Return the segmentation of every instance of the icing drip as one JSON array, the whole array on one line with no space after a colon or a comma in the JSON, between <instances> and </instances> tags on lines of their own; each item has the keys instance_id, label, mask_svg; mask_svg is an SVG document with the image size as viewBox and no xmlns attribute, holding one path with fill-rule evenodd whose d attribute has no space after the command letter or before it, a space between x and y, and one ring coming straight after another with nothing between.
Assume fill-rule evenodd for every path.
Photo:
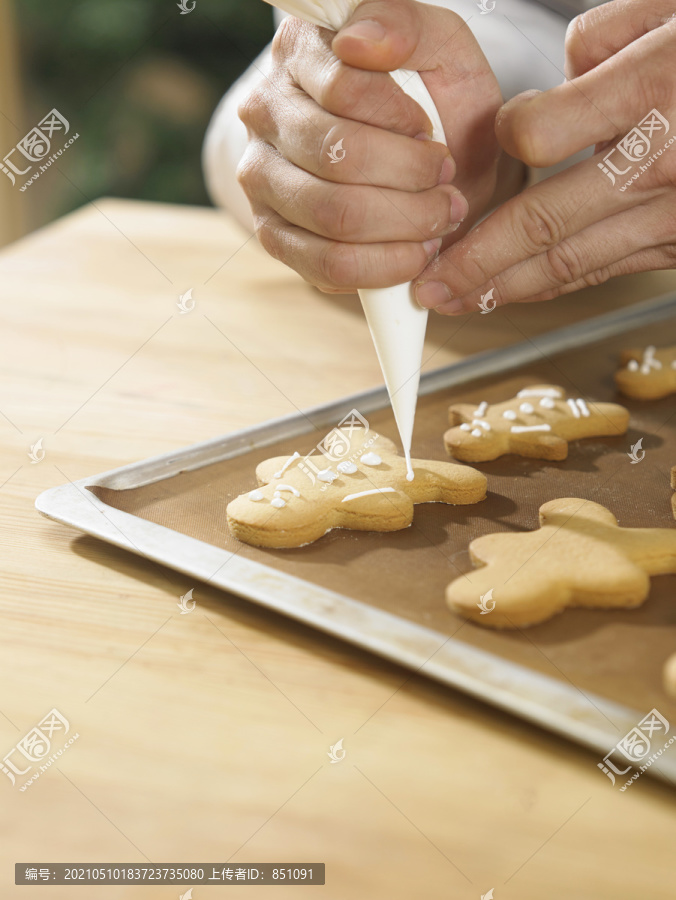
<instances>
[{"instance_id":1,"label":"icing drip","mask_svg":"<svg viewBox=\"0 0 676 900\"><path fill-rule=\"evenodd\" d=\"M589 410L584 400L581 398L574 399L570 398L566 401L575 418L588 417L591 415Z\"/></svg>"},{"instance_id":2,"label":"icing drip","mask_svg":"<svg viewBox=\"0 0 676 900\"><path fill-rule=\"evenodd\" d=\"M639 371L639 364L637 360L632 359L628 362L627 367L629 371L635 372Z\"/></svg>"},{"instance_id":3,"label":"icing drip","mask_svg":"<svg viewBox=\"0 0 676 900\"><path fill-rule=\"evenodd\" d=\"M366 496L384 493L392 492L396 492L394 488L390 487L386 487L384 488L374 489L352 494L345 496L342 500L343 503L347 502L354 499Z\"/></svg>"},{"instance_id":4,"label":"icing drip","mask_svg":"<svg viewBox=\"0 0 676 900\"><path fill-rule=\"evenodd\" d=\"M485 415L488 408L488 404L486 401L482 401L476 410L474 415L479 419Z\"/></svg>"},{"instance_id":5,"label":"icing drip","mask_svg":"<svg viewBox=\"0 0 676 900\"><path fill-rule=\"evenodd\" d=\"M250 492L248 496L251 501L256 502L262 501L264 496L261 490L256 489Z\"/></svg>"},{"instance_id":6,"label":"icing drip","mask_svg":"<svg viewBox=\"0 0 676 900\"><path fill-rule=\"evenodd\" d=\"M515 411L508 409L503 412L503 418L510 420L514 420L517 418L517 414Z\"/></svg>"},{"instance_id":7,"label":"icing drip","mask_svg":"<svg viewBox=\"0 0 676 900\"><path fill-rule=\"evenodd\" d=\"M286 491L291 492L294 496L299 497L301 496L299 491L294 487L289 485L283 484L277 484L275 492L275 496L278 496L280 491Z\"/></svg>"},{"instance_id":8,"label":"icing drip","mask_svg":"<svg viewBox=\"0 0 676 900\"><path fill-rule=\"evenodd\" d=\"M274 478L281 478L283 474L292 463L296 459L300 458L300 454L296 451L287 461L279 472L274 473Z\"/></svg>"},{"instance_id":9,"label":"icing drip","mask_svg":"<svg viewBox=\"0 0 676 900\"><path fill-rule=\"evenodd\" d=\"M286 506L286 502L282 499L280 497L276 497L271 501L271 505L276 508L281 508Z\"/></svg>"},{"instance_id":10,"label":"icing drip","mask_svg":"<svg viewBox=\"0 0 676 900\"><path fill-rule=\"evenodd\" d=\"M530 414L534 412L534 408L532 404L526 402L521 404L519 408L520 411L525 414Z\"/></svg>"},{"instance_id":11,"label":"icing drip","mask_svg":"<svg viewBox=\"0 0 676 900\"><path fill-rule=\"evenodd\" d=\"M381 464L382 460L380 456L373 452L369 452L361 456L360 462L368 466L377 466Z\"/></svg>"},{"instance_id":12,"label":"icing drip","mask_svg":"<svg viewBox=\"0 0 676 900\"><path fill-rule=\"evenodd\" d=\"M342 474L353 474L357 472L358 468L353 462L349 461L344 461L339 463L337 467L338 471Z\"/></svg>"},{"instance_id":13,"label":"icing drip","mask_svg":"<svg viewBox=\"0 0 676 900\"><path fill-rule=\"evenodd\" d=\"M561 398L561 392L555 388L541 388L537 389L525 389L517 393L517 398L536 397L548 397L556 399Z\"/></svg>"},{"instance_id":14,"label":"icing drip","mask_svg":"<svg viewBox=\"0 0 676 900\"><path fill-rule=\"evenodd\" d=\"M516 425L511 427L510 431L515 434L522 433L544 431L551 431L551 426L548 424L543 424L539 425L527 426L522 426Z\"/></svg>"},{"instance_id":15,"label":"icing drip","mask_svg":"<svg viewBox=\"0 0 676 900\"><path fill-rule=\"evenodd\" d=\"M540 401L539 405L542 407L550 410L555 408L555 402L552 398L548 397L543 397Z\"/></svg>"},{"instance_id":16,"label":"icing drip","mask_svg":"<svg viewBox=\"0 0 676 900\"><path fill-rule=\"evenodd\" d=\"M328 468L321 471L317 474L317 478L321 481L330 484L339 477L339 476L330 469Z\"/></svg>"}]
</instances>

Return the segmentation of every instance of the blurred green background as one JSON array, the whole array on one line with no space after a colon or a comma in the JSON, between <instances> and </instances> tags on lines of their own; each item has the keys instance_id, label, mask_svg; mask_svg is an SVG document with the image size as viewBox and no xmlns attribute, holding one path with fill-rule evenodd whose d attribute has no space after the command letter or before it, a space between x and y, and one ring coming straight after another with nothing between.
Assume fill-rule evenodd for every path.
<instances>
[{"instance_id":1,"label":"blurred green background","mask_svg":"<svg viewBox=\"0 0 676 900\"><path fill-rule=\"evenodd\" d=\"M26 131L54 106L64 114L81 137L63 161L65 178L46 179L30 191L30 225L31 229L102 195L192 204L208 203L202 176L200 156L204 134L214 109L223 94L271 39L273 28L272 8L260 0L197 0L193 11L182 16L176 0L16 0L14 5L19 35L19 60L23 97L22 111Z\"/></svg>"}]
</instances>

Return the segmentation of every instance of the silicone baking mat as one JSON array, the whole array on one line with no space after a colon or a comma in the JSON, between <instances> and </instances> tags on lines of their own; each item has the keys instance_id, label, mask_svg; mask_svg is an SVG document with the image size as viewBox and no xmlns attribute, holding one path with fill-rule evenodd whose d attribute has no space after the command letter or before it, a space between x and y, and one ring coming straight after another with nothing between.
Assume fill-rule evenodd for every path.
<instances>
[{"instance_id":1,"label":"silicone baking mat","mask_svg":"<svg viewBox=\"0 0 676 900\"><path fill-rule=\"evenodd\" d=\"M466 546L474 538L485 533L525 531L537 527L539 505L561 496L591 499L608 507L623 526L676 528L671 509L670 468L676 464L676 395L657 402L634 402L617 395L612 377L622 348L676 344L676 321L670 320L547 359L514 372L420 397L412 452L415 457L446 459L442 441L450 402L499 402L531 383L552 383L586 399L622 401L631 411L630 431L621 437L593 438L571 444L567 461L551 462L508 456L476 466L488 476L488 499L474 506L455 508L436 503L417 506L413 526L400 532L383 534L334 530L312 545L292 550L266 550L240 544L228 534L224 509L234 496L255 487L255 466L265 457L308 453L323 435L317 431L126 491L97 486L90 488L105 504L317 585L435 631L536 672L644 713L656 707L671 721L676 720L676 705L662 690L661 665L676 649L676 576L653 577L650 597L641 608L630 610L568 610L544 624L519 631L494 631L466 621L447 610L443 589L461 571L472 569ZM371 429L398 441L390 408L367 415ZM641 437L645 455L641 462L632 464L628 452Z\"/></svg>"}]
</instances>

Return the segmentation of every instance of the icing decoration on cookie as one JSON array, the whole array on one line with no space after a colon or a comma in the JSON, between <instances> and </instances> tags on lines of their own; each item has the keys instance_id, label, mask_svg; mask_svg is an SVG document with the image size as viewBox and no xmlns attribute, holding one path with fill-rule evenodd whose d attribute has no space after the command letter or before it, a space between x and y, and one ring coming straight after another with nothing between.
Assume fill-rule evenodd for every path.
<instances>
[{"instance_id":1,"label":"icing decoration on cookie","mask_svg":"<svg viewBox=\"0 0 676 900\"><path fill-rule=\"evenodd\" d=\"M620 358L622 367L615 373L615 381L619 390L629 397L640 400L652 400L661 399L676 392L676 346L657 348L653 345L646 347L644 351L634 349L623 351Z\"/></svg>"},{"instance_id":2,"label":"icing decoration on cookie","mask_svg":"<svg viewBox=\"0 0 676 900\"><path fill-rule=\"evenodd\" d=\"M296 459L300 458L300 454L298 452L294 452L292 456L288 458L282 467L279 471L275 473L275 478L281 478L284 473L292 464Z\"/></svg>"},{"instance_id":3,"label":"icing decoration on cookie","mask_svg":"<svg viewBox=\"0 0 676 900\"><path fill-rule=\"evenodd\" d=\"M325 483L332 484L338 477L338 475L330 469L326 469L318 472L317 477L319 480Z\"/></svg>"},{"instance_id":4,"label":"icing decoration on cookie","mask_svg":"<svg viewBox=\"0 0 676 900\"><path fill-rule=\"evenodd\" d=\"M298 489L292 486L284 484L278 484L275 490L275 494L280 492L285 491L292 493L295 497L300 497L300 493Z\"/></svg>"},{"instance_id":5,"label":"icing decoration on cookie","mask_svg":"<svg viewBox=\"0 0 676 900\"><path fill-rule=\"evenodd\" d=\"M484 416L489 404L487 401L482 401L478 407L475 412L475 417L480 418Z\"/></svg>"},{"instance_id":6,"label":"icing decoration on cookie","mask_svg":"<svg viewBox=\"0 0 676 900\"><path fill-rule=\"evenodd\" d=\"M396 446L384 436L367 435L364 428L354 428L345 460L358 460L350 474L337 474L329 490L318 478L312 478L297 465L287 469L284 487L295 487L302 496L286 493L287 500L273 497L280 487L275 477L284 458L269 459L259 464L255 473L264 502L250 503L248 492L232 500L227 507L227 520L231 533L241 541L258 546L281 548L298 547L316 540L335 527L364 531L393 531L408 527L413 520L414 504L432 502L462 505L477 503L486 497L486 476L469 467L447 461L413 460L415 479L408 482L406 460L397 454ZM378 466L362 461L374 455L378 460Z\"/></svg>"},{"instance_id":7,"label":"icing decoration on cookie","mask_svg":"<svg viewBox=\"0 0 676 900\"><path fill-rule=\"evenodd\" d=\"M337 466L337 470L342 474L347 474L347 475L356 473L358 470L357 466L351 461L341 461Z\"/></svg>"},{"instance_id":8,"label":"icing decoration on cookie","mask_svg":"<svg viewBox=\"0 0 676 900\"><path fill-rule=\"evenodd\" d=\"M377 454L373 452L369 452L361 456L360 462L368 466L373 467L381 465L382 461L381 457Z\"/></svg>"},{"instance_id":9,"label":"icing decoration on cookie","mask_svg":"<svg viewBox=\"0 0 676 900\"><path fill-rule=\"evenodd\" d=\"M343 497L341 502L345 503L361 497L385 493L396 492L394 488L390 487L385 487L383 488L378 488L351 494Z\"/></svg>"},{"instance_id":10,"label":"icing decoration on cookie","mask_svg":"<svg viewBox=\"0 0 676 900\"><path fill-rule=\"evenodd\" d=\"M260 490L256 489L251 491L248 495L248 499L254 502L258 502L264 499L264 495Z\"/></svg>"},{"instance_id":11,"label":"icing decoration on cookie","mask_svg":"<svg viewBox=\"0 0 676 900\"><path fill-rule=\"evenodd\" d=\"M471 404L457 404L450 407L449 414L450 428L443 437L448 453L458 459L469 462L490 461L510 452L526 457L563 461L568 455L568 442L583 438L601 436L619 436L626 432L629 421L629 412L618 404L586 402L583 398L567 396L563 388L551 385L533 385L519 392L516 397L487 406L482 419L478 420L474 414L476 410ZM534 403L523 401L524 396L532 398Z\"/></svg>"},{"instance_id":12,"label":"icing decoration on cookie","mask_svg":"<svg viewBox=\"0 0 676 900\"><path fill-rule=\"evenodd\" d=\"M567 498L550 501L541 506L539 512L540 529L532 532L488 534L472 541L469 546L470 557L477 568L452 582L447 589L446 600L451 609L488 627L515 628L541 623L568 607L631 608L642 604L650 592L650 575L676 574L676 528L621 528L614 515L602 505L583 499ZM480 599L490 590L494 606L490 614L482 615Z\"/></svg>"}]
</instances>

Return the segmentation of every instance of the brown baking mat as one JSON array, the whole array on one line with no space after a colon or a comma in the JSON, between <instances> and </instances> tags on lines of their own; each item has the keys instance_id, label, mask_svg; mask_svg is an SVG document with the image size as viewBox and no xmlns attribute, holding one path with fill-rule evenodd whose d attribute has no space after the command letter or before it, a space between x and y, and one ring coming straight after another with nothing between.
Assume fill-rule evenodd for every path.
<instances>
[{"instance_id":1,"label":"brown baking mat","mask_svg":"<svg viewBox=\"0 0 676 900\"><path fill-rule=\"evenodd\" d=\"M676 322L668 322L552 358L514 373L439 392L419 399L413 453L418 458L446 458L441 439L446 426L449 402L495 402L512 396L528 383L553 383L587 399L622 401L632 412L629 433L617 438L592 438L571 444L567 461L555 463L509 456L475 466L488 476L489 497L480 504L464 507L430 504L417 506L413 526L400 532L381 534L335 530L309 546L291 550L264 550L240 544L227 533L225 507L233 497L256 486L254 469L262 459L298 451L305 455L324 435L310 434L136 489L119 491L98 487L91 489L107 504L248 558L444 633L503 658L645 712L656 706L669 718L676 718L676 704L662 692L661 665L676 649L676 576L653 577L650 597L641 608L624 611L567 610L545 624L515 632L486 630L451 613L444 603L444 588L459 572L472 569L466 547L473 538L489 532L531 530L537 526L538 506L549 500L564 497L591 499L608 507L625 527L676 527L671 512L670 467L676 464L676 395L658 402L638 403L616 395L613 380L620 348L676 343ZM368 416L371 428L397 441L392 415L389 409ZM646 458L632 465L627 453L641 437Z\"/></svg>"}]
</instances>

